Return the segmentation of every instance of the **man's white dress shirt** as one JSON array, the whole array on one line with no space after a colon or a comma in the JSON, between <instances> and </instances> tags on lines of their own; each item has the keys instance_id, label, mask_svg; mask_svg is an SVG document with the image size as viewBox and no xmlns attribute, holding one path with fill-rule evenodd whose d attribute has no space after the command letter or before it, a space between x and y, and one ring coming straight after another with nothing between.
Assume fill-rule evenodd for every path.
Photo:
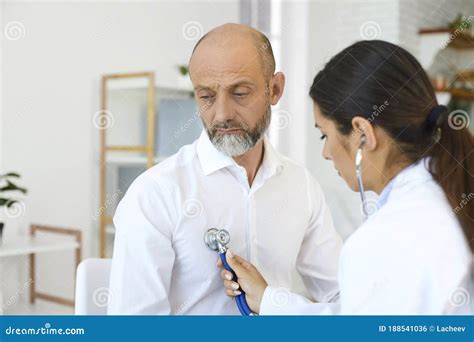
<instances>
[{"instance_id":1,"label":"man's white dress shirt","mask_svg":"<svg viewBox=\"0 0 474 342\"><path fill-rule=\"evenodd\" d=\"M216 263L218 255L204 244L203 237L208 228L228 229L231 237L230 248L234 253L247 259L257 267L270 285L293 288L295 270L300 274L308 291L314 300L328 301L338 296L337 268L342 242L333 225L331 216L320 186L305 168L278 153L265 137L263 161L250 188L246 170L214 147L204 130L199 139L192 144L182 147L176 154L141 174L132 184L117 208L114 218L116 231L110 282L108 314L200 314L239 314L235 302L226 296Z\"/></svg>"}]
</instances>

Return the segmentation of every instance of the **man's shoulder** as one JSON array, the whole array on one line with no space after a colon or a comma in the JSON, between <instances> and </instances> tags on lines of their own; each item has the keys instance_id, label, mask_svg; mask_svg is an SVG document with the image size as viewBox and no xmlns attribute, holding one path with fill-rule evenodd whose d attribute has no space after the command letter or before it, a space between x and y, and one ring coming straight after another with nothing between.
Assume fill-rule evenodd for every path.
<instances>
[{"instance_id":1,"label":"man's shoulder","mask_svg":"<svg viewBox=\"0 0 474 342\"><path fill-rule=\"evenodd\" d=\"M175 154L168 157L152 167L146 171L151 175L160 175L158 176L173 175L181 169L189 168L193 166L192 164L197 161L196 147L197 141L196 141L191 144L185 145L180 148Z\"/></svg>"},{"instance_id":2,"label":"man's shoulder","mask_svg":"<svg viewBox=\"0 0 474 342\"><path fill-rule=\"evenodd\" d=\"M285 174L293 179L298 182L303 182L313 184L318 184L318 182L308 169L308 168L301 163L287 156L286 156L279 152L276 152L280 161L283 165L283 169Z\"/></svg>"},{"instance_id":3,"label":"man's shoulder","mask_svg":"<svg viewBox=\"0 0 474 342\"><path fill-rule=\"evenodd\" d=\"M151 183L165 184L166 183L173 182L172 183L182 175L189 173L194 166L193 164L197 162L196 151L196 146L197 140L193 143L182 147L173 155L168 157L140 174L134 182L145 186Z\"/></svg>"}]
</instances>

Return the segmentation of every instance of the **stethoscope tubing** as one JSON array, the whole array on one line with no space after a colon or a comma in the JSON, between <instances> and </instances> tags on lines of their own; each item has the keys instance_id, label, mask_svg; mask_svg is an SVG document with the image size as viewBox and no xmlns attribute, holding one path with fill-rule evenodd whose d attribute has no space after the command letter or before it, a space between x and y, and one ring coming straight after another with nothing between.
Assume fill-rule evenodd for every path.
<instances>
[{"instance_id":1,"label":"stethoscope tubing","mask_svg":"<svg viewBox=\"0 0 474 342\"><path fill-rule=\"evenodd\" d=\"M248 305L245 297L245 293L244 293L241 288L241 294L235 297L236 303L241 315L245 316L249 316L253 313L252 312ZM232 280L236 282L237 281L237 277L235 273L229 265L226 259L226 254L224 253L219 253L220 258L225 269L230 272L232 273Z\"/></svg>"}]
</instances>

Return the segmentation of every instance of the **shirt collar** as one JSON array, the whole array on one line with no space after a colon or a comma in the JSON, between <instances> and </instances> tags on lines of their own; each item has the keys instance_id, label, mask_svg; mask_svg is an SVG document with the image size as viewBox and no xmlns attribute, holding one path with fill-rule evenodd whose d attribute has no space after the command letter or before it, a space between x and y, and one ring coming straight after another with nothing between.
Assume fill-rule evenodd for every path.
<instances>
[{"instance_id":1,"label":"shirt collar","mask_svg":"<svg viewBox=\"0 0 474 342\"><path fill-rule=\"evenodd\" d=\"M218 170L232 166L237 165L234 159L217 150L210 140L206 131L203 129L197 143L197 155L203 172L206 176ZM265 177L266 178L280 171L283 167L283 162L282 157L274 148L269 141L268 137L264 134L264 155L262 163L260 167L264 173Z\"/></svg>"}]
</instances>

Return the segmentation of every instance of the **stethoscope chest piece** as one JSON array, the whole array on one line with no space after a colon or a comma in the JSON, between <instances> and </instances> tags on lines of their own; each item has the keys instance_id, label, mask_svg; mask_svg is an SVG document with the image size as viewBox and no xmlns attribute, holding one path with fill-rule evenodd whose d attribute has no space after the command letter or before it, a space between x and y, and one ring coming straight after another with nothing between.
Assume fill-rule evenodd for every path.
<instances>
[{"instance_id":1,"label":"stethoscope chest piece","mask_svg":"<svg viewBox=\"0 0 474 342\"><path fill-rule=\"evenodd\" d=\"M230 235L228 231L224 229L211 228L205 233L204 238L205 243L211 250L216 251L222 253L226 251L227 249L226 245L230 242Z\"/></svg>"}]
</instances>

